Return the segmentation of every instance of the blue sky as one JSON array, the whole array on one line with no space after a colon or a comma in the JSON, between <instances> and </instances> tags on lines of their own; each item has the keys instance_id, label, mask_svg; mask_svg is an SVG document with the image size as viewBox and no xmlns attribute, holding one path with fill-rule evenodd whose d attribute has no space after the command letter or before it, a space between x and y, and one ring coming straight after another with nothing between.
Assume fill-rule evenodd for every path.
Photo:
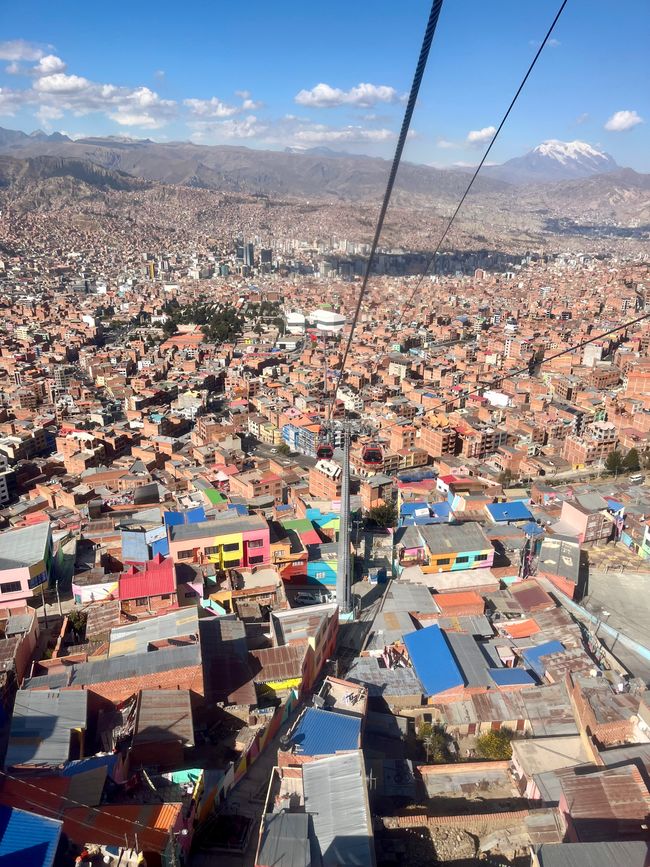
<instances>
[{"instance_id":1,"label":"blue sky","mask_svg":"<svg viewBox=\"0 0 650 867\"><path fill-rule=\"evenodd\" d=\"M250 0L246 3L146 0L82 3L77 0L5 0L0 17L0 125L10 128L60 130L72 135L115 135L275 148L322 146L389 157L393 149L429 9L428 0L374 0L370 2L331 0L327 4ZM548 139L583 140L612 154L619 163L650 172L650 3L646 0L571 0L490 158L499 163ZM407 159L436 165L477 162L491 127L497 124L557 9L558 0L445 0L412 126L414 133L407 146Z\"/></svg>"}]
</instances>

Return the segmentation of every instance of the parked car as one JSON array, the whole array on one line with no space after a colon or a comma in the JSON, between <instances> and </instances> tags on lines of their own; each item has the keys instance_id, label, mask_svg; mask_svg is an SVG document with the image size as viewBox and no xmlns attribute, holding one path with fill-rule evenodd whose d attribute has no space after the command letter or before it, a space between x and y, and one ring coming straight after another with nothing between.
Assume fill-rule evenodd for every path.
<instances>
[{"instance_id":1,"label":"parked car","mask_svg":"<svg viewBox=\"0 0 650 867\"><path fill-rule=\"evenodd\" d=\"M318 591L314 592L304 591L300 591L294 595L294 605L301 606L327 603L335 601L333 594L326 592Z\"/></svg>"}]
</instances>

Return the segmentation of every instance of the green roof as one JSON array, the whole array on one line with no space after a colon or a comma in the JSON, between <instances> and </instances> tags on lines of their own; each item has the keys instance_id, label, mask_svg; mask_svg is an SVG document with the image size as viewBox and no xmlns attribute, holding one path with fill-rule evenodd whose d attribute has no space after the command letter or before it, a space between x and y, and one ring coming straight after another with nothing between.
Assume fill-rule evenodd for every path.
<instances>
[{"instance_id":1,"label":"green roof","mask_svg":"<svg viewBox=\"0 0 650 867\"><path fill-rule=\"evenodd\" d=\"M206 488L203 492L207 497L209 501L212 505L216 505L222 503L226 501L226 497L220 492L216 489L212 488Z\"/></svg>"}]
</instances>

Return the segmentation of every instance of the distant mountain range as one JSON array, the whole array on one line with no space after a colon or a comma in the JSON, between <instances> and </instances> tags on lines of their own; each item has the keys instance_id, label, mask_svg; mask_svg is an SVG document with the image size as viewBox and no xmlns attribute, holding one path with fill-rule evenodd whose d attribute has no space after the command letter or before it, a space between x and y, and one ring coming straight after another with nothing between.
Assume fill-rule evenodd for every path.
<instances>
[{"instance_id":1,"label":"distant mountain range","mask_svg":"<svg viewBox=\"0 0 650 867\"><path fill-rule=\"evenodd\" d=\"M611 156L594 148L587 143L578 141L568 142L549 140L537 146L523 156L511 159L501 165L489 166L484 169L487 176L517 185L533 183L542 183L583 178L616 171L620 168Z\"/></svg>"},{"instance_id":2,"label":"distant mountain range","mask_svg":"<svg viewBox=\"0 0 650 867\"><path fill-rule=\"evenodd\" d=\"M114 137L97 137L74 140L60 133L47 134L39 130L30 134L0 128L0 152L19 158L46 156L86 160L109 170L116 170L145 179L205 188L260 194L326 198L375 198L386 179L386 160L336 151L324 147L271 151L229 146L202 146L187 142L158 143L153 141ZM547 141L522 156L498 166L485 166L475 187L482 192L502 190L502 184L518 185L569 180L615 171L619 168L613 158L582 142ZM441 169L404 162L399 173L397 187L405 192L424 196L459 192L466 181L466 172L459 168Z\"/></svg>"},{"instance_id":3,"label":"distant mountain range","mask_svg":"<svg viewBox=\"0 0 650 867\"><path fill-rule=\"evenodd\" d=\"M375 208L385 188L390 163L379 158L333 151L325 147L272 151L230 146L202 146L187 142L164 143L117 137L99 137L73 140L59 133L47 134L39 130L31 134L0 128L0 186L25 193L24 202L44 203L55 190L77 198L95 191L127 191L162 184L269 198L277 206L291 200L332 205L366 204ZM650 223L650 176L619 167L612 157L583 142L547 141L521 156L498 166L484 166L461 215L468 231L506 235L516 222L521 232L534 225L543 228L545 220L570 220L643 229ZM440 169L406 162L401 165L394 192L394 206L410 209L426 209L441 219L453 210L468 181L467 168Z\"/></svg>"}]
</instances>

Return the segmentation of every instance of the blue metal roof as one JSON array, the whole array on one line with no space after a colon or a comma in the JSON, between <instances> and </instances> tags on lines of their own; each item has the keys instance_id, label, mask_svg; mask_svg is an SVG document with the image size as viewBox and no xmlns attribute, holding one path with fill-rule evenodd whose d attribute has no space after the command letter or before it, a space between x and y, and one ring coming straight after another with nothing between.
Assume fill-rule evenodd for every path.
<instances>
[{"instance_id":1,"label":"blue metal roof","mask_svg":"<svg viewBox=\"0 0 650 867\"><path fill-rule=\"evenodd\" d=\"M427 696L431 696L452 688L464 685L464 679L442 631L439 626L433 625L404 635L404 640L411 662Z\"/></svg>"},{"instance_id":2,"label":"blue metal roof","mask_svg":"<svg viewBox=\"0 0 650 867\"><path fill-rule=\"evenodd\" d=\"M536 682L527 671L521 668L490 668L489 675L497 686L524 685L534 685Z\"/></svg>"},{"instance_id":3,"label":"blue metal roof","mask_svg":"<svg viewBox=\"0 0 650 867\"><path fill-rule=\"evenodd\" d=\"M401 507L401 515L413 515L416 511L423 510L429 510L429 504L425 501L419 501L415 502L411 502L403 503Z\"/></svg>"},{"instance_id":4,"label":"blue metal roof","mask_svg":"<svg viewBox=\"0 0 650 867\"><path fill-rule=\"evenodd\" d=\"M66 763L61 772L61 776L67 777L71 777L97 768L106 767L108 774L112 776L118 757L116 753L99 756L92 756L84 759L74 760Z\"/></svg>"},{"instance_id":5,"label":"blue metal roof","mask_svg":"<svg viewBox=\"0 0 650 867\"><path fill-rule=\"evenodd\" d=\"M544 674L544 667L540 660L541 657L554 653L565 652L564 646L558 640L552 640L543 644L528 648L523 651L522 655L526 663L535 673L541 679Z\"/></svg>"},{"instance_id":6,"label":"blue metal roof","mask_svg":"<svg viewBox=\"0 0 650 867\"><path fill-rule=\"evenodd\" d=\"M488 504L486 507L492 519L497 522L518 521L530 521L534 517L523 501L517 500L512 502Z\"/></svg>"},{"instance_id":7,"label":"blue metal roof","mask_svg":"<svg viewBox=\"0 0 650 867\"><path fill-rule=\"evenodd\" d=\"M49 867L53 864L62 828L62 822L18 809L0 805L0 864L4 867Z\"/></svg>"},{"instance_id":8,"label":"blue metal roof","mask_svg":"<svg viewBox=\"0 0 650 867\"><path fill-rule=\"evenodd\" d=\"M360 748L360 730L361 722L360 718L314 708L307 708L297 725L291 737L291 744L297 747L296 752L302 755L330 755L341 750L355 750Z\"/></svg>"},{"instance_id":9,"label":"blue metal roof","mask_svg":"<svg viewBox=\"0 0 650 867\"><path fill-rule=\"evenodd\" d=\"M544 535L545 531L540 525L533 521L529 521L521 527L522 531L527 535L533 537L537 536Z\"/></svg>"}]
</instances>

